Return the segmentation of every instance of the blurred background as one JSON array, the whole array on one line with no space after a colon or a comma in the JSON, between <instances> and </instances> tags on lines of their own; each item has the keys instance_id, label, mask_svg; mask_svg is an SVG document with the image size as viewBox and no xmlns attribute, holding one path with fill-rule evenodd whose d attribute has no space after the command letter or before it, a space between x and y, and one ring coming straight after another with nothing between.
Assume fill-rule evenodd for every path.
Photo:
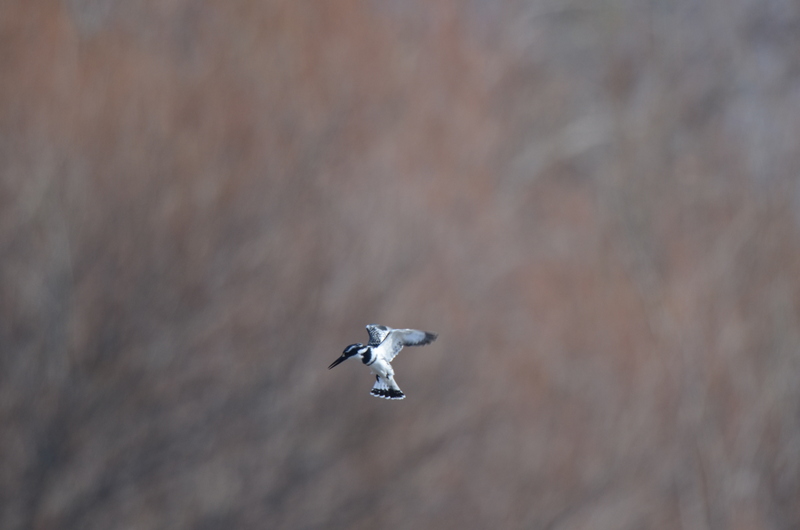
<instances>
[{"instance_id":1,"label":"blurred background","mask_svg":"<svg viewBox=\"0 0 800 530\"><path fill-rule=\"evenodd\" d=\"M800 4L789 0L428 1L372 0L295 1L7 0L0 3L0 521L2 529L217 528L363 529L475 528L578 529L797 529L800 517ZM369 396L373 379L359 362L326 369L349 343L366 341L368 322L439 332L433 346L406 349L393 363L406 400L392 403Z\"/></svg>"}]
</instances>

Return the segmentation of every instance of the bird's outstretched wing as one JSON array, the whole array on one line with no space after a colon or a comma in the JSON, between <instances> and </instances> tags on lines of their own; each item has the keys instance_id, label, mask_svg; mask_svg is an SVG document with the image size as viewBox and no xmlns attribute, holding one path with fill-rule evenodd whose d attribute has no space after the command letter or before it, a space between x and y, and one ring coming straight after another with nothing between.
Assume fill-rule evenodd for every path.
<instances>
[{"instance_id":1,"label":"bird's outstretched wing","mask_svg":"<svg viewBox=\"0 0 800 530\"><path fill-rule=\"evenodd\" d=\"M370 324L366 326L370 338L368 344L370 346L377 346L381 344L390 332L394 331L393 328L381 325Z\"/></svg>"},{"instance_id":2,"label":"bird's outstretched wing","mask_svg":"<svg viewBox=\"0 0 800 530\"><path fill-rule=\"evenodd\" d=\"M384 340L389 342L388 354L389 358L387 359L390 363L402 349L405 346L419 346L429 344L437 339L437 334L419 330L409 329L394 329L389 331Z\"/></svg>"}]
</instances>

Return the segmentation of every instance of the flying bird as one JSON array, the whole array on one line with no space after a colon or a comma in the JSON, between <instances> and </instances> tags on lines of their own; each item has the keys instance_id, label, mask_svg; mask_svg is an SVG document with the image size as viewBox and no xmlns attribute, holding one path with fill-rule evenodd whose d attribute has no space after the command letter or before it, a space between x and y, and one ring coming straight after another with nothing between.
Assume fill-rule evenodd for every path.
<instances>
[{"instance_id":1,"label":"flying bird","mask_svg":"<svg viewBox=\"0 0 800 530\"><path fill-rule=\"evenodd\" d=\"M404 399L405 395L395 381L391 362L405 346L420 346L429 344L437 338L437 334L413 329L395 329L381 325L370 324L366 326L369 336L369 341L367 345L358 343L347 346L340 357L327 368L331 369L348 359L355 358L361 359L362 363L371 368L371 373L376 375L376 380L370 392L374 396L387 399Z\"/></svg>"}]
</instances>

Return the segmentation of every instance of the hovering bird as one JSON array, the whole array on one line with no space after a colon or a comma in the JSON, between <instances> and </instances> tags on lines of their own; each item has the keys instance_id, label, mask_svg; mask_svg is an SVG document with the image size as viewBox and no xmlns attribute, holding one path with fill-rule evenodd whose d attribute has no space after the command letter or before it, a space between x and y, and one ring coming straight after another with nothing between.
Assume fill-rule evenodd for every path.
<instances>
[{"instance_id":1,"label":"hovering bird","mask_svg":"<svg viewBox=\"0 0 800 530\"><path fill-rule=\"evenodd\" d=\"M371 390L373 396L388 399L404 399L405 395L394 380L394 372L390 363L404 346L418 346L430 344L437 338L437 334L413 329L395 329L381 325L370 324L366 326L369 336L369 341L367 345L359 343L349 345L343 352L341 356L327 368L331 369L349 358L359 358L363 363L371 368L371 373L376 374L376 381Z\"/></svg>"}]
</instances>

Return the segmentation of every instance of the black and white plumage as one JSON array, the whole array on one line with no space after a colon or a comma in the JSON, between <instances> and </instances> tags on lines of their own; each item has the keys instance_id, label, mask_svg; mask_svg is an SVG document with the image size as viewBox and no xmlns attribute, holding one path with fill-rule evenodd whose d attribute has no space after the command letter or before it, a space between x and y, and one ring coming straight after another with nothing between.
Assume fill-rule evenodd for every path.
<instances>
[{"instance_id":1,"label":"black and white plumage","mask_svg":"<svg viewBox=\"0 0 800 530\"><path fill-rule=\"evenodd\" d=\"M418 346L430 344L437 338L436 334L424 331L409 329L394 329L386 326L370 324L366 326L370 338L367 345L359 343L349 345L343 352L341 356L329 366L329 370L347 359L355 357L361 359L362 363L370 367L372 373L376 375L376 381L371 391L373 396L389 399L403 399L405 395L395 381L391 362L405 346Z\"/></svg>"}]
</instances>

